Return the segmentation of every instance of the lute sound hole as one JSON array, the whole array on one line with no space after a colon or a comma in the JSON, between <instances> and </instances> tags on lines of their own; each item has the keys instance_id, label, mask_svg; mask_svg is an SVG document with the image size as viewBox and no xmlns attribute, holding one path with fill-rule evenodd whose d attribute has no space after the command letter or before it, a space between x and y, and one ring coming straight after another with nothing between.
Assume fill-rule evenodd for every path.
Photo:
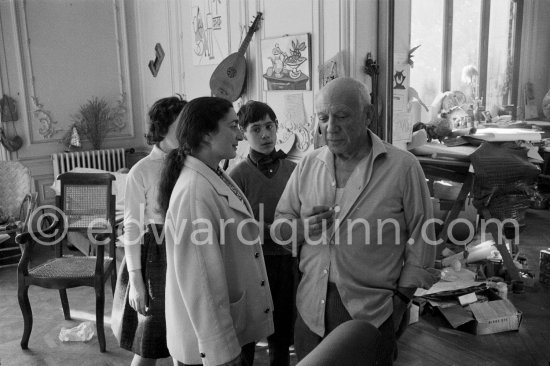
<instances>
[{"instance_id":1,"label":"lute sound hole","mask_svg":"<svg viewBox=\"0 0 550 366\"><path fill-rule=\"evenodd\" d=\"M227 76L230 78L234 78L236 76L237 70L233 67L229 67L227 70Z\"/></svg>"}]
</instances>

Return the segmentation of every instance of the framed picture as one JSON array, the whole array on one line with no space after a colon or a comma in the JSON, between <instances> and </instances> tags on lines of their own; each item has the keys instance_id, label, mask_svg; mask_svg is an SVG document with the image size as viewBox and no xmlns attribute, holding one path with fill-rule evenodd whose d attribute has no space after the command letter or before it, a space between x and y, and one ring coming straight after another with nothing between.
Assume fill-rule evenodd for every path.
<instances>
[{"instance_id":1,"label":"framed picture","mask_svg":"<svg viewBox=\"0 0 550 366\"><path fill-rule=\"evenodd\" d=\"M311 42L309 33L295 35L261 40L262 64L262 69L264 81L264 90L311 90Z\"/></svg>"},{"instance_id":2,"label":"framed picture","mask_svg":"<svg viewBox=\"0 0 550 366\"><path fill-rule=\"evenodd\" d=\"M192 35L193 65L197 66L202 65L215 65L220 63L223 59L229 55L228 4L228 0L191 0L191 13Z\"/></svg>"}]
</instances>

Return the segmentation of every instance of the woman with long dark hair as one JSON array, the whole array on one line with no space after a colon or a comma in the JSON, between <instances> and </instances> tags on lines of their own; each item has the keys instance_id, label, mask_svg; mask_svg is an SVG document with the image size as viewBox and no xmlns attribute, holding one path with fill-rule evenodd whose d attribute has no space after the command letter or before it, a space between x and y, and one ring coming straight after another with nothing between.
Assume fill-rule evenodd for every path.
<instances>
[{"instance_id":1,"label":"woman with long dark hair","mask_svg":"<svg viewBox=\"0 0 550 366\"><path fill-rule=\"evenodd\" d=\"M219 166L221 160L235 158L238 142L244 139L238 125L238 119L231 103L223 99L214 97L201 97L191 101L185 106L179 119L177 137L179 147L168 154L162 174L159 191L159 205L165 217L167 268L166 291L166 315L168 347L172 356L179 365L253 365L255 342L273 333L272 311L273 307L260 242L260 230L247 199L233 181Z\"/></svg>"},{"instance_id":2,"label":"woman with long dark hair","mask_svg":"<svg viewBox=\"0 0 550 366\"><path fill-rule=\"evenodd\" d=\"M178 146L176 138L176 120L186 102L178 96L159 99L149 110L150 123L146 142L153 147L151 153L134 165L128 174L125 192L124 229L124 241L125 255L118 278L112 310L112 329L122 347L135 353L131 366L155 365L157 359L169 357L166 341L166 332L164 308L165 304L164 295L166 271L166 258L164 244L162 238L163 218L158 209L158 186L164 160L168 152Z\"/></svg>"}]
</instances>

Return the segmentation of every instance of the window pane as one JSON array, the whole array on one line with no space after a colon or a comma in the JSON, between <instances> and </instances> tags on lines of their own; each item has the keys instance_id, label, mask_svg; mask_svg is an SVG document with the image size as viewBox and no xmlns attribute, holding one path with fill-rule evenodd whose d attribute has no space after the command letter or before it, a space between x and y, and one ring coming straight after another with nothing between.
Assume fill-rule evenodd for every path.
<instances>
[{"instance_id":1,"label":"window pane","mask_svg":"<svg viewBox=\"0 0 550 366\"><path fill-rule=\"evenodd\" d=\"M461 1L454 1L453 10L452 51L451 60L452 64L451 69L451 90L462 90L468 97L477 96L478 78L475 73L479 73L479 46L480 32L481 0L463 0ZM465 72L463 78L463 71Z\"/></svg>"},{"instance_id":2,"label":"window pane","mask_svg":"<svg viewBox=\"0 0 550 366\"><path fill-rule=\"evenodd\" d=\"M515 27L514 20L515 7L511 0L492 1L491 4L489 38L489 46L487 74L487 96L486 105L488 110L492 110L497 106L502 106L510 104L511 98L511 93L513 69L513 36Z\"/></svg>"},{"instance_id":3,"label":"window pane","mask_svg":"<svg viewBox=\"0 0 550 366\"><path fill-rule=\"evenodd\" d=\"M410 85L418 92L421 99L425 104L430 105L441 90L442 36L443 38L443 9L444 1L438 0L411 0L411 48L421 45L413 54L414 67L410 69ZM429 118L426 111L422 108L422 115L421 120L427 122ZM428 13L430 21L425 21Z\"/></svg>"}]
</instances>

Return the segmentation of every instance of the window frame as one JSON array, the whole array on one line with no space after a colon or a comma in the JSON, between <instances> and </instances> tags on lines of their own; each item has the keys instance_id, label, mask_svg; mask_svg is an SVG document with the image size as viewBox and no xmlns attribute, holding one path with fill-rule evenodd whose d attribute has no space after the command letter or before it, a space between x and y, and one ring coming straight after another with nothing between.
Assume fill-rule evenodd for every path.
<instances>
[{"instance_id":1,"label":"window frame","mask_svg":"<svg viewBox=\"0 0 550 366\"><path fill-rule=\"evenodd\" d=\"M482 0L481 6L478 67L479 75L485 75L479 78L478 95L485 103L487 94L488 49L489 43L491 0ZM452 51L453 39L453 18L454 0L444 0L444 9L443 16L445 21L443 29L442 46L443 53L442 57L441 74L441 91L451 90ZM516 7L515 26L512 43L513 54L511 95L510 99L514 107L512 110L512 118L516 120L517 110L519 80L520 58L523 14L523 4L524 0L512 0Z\"/></svg>"}]
</instances>

